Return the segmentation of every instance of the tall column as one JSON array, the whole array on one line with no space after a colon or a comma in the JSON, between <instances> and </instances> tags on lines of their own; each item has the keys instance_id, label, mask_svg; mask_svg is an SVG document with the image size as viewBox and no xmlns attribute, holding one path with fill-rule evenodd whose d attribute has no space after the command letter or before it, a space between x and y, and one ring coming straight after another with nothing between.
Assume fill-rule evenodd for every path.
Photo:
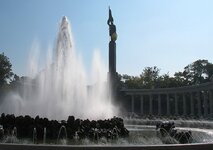
<instances>
[{"instance_id":1,"label":"tall column","mask_svg":"<svg viewBox=\"0 0 213 150\"><path fill-rule=\"evenodd\" d=\"M170 101L169 97L169 93L167 93L167 100L166 98L167 102L167 115L170 115L170 105L169 101Z\"/></svg>"},{"instance_id":2,"label":"tall column","mask_svg":"<svg viewBox=\"0 0 213 150\"><path fill-rule=\"evenodd\" d=\"M158 115L161 115L161 96L162 95L158 94Z\"/></svg>"},{"instance_id":3,"label":"tall column","mask_svg":"<svg viewBox=\"0 0 213 150\"><path fill-rule=\"evenodd\" d=\"M131 112L134 113L134 95L132 93L131 98Z\"/></svg>"},{"instance_id":4,"label":"tall column","mask_svg":"<svg viewBox=\"0 0 213 150\"><path fill-rule=\"evenodd\" d=\"M116 42L117 38L116 27L114 23L114 21L112 15L111 9L109 7L109 17L107 23L109 27L109 35L111 38L110 42L109 43L109 73L112 74L116 74Z\"/></svg>"},{"instance_id":5,"label":"tall column","mask_svg":"<svg viewBox=\"0 0 213 150\"><path fill-rule=\"evenodd\" d=\"M118 88L117 78L118 76L116 69L116 38L117 40L116 25L115 26L114 21L112 15L111 9L109 7L109 17L107 23L109 27L109 35L111 38L110 37L109 48L109 66L108 79L108 83L110 83L110 90L112 91L111 95L113 96L111 97L116 97Z\"/></svg>"},{"instance_id":6,"label":"tall column","mask_svg":"<svg viewBox=\"0 0 213 150\"><path fill-rule=\"evenodd\" d=\"M183 95L183 115L186 115L186 96L184 92Z\"/></svg>"},{"instance_id":7,"label":"tall column","mask_svg":"<svg viewBox=\"0 0 213 150\"><path fill-rule=\"evenodd\" d=\"M190 97L191 109L191 116L194 116L194 105L193 92L190 93Z\"/></svg>"},{"instance_id":8,"label":"tall column","mask_svg":"<svg viewBox=\"0 0 213 150\"><path fill-rule=\"evenodd\" d=\"M152 115L153 113L153 105L152 107L153 103L153 95L150 94L149 97L149 114Z\"/></svg>"},{"instance_id":9,"label":"tall column","mask_svg":"<svg viewBox=\"0 0 213 150\"><path fill-rule=\"evenodd\" d=\"M208 114L208 110L207 97L207 93L208 92L204 91L204 116L206 117Z\"/></svg>"},{"instance_id":10,"label":"tall column","mask_svg":"<svg viewBox=\"0 0 213 150\"><path fill-rule=\"evenodd\" d=\"M210 109L210 116L213 117L213 91L211 90L209 90L209 95Z\"/></svg>"},{"instance_id":11,"label":"tall column","mask_svg":"<svg viewBox=\"0 0 213 150\"><path fill-rule=\"evenodd\" d=\"M143 103L143 95L140 96L141 106L141 114L143 114L143 109L144 111L143 105L144 101Z\"/></svg>"},{"instance_id":12,"label":"tall column","mask_svg":"<svg viewBox=\"0 0 213 150\"><path fill-rule=\"evenodd\" d=\"M202 115L201 112L201 102L200 95L200 91L198 91L197 94L197 101L198 107L197 105L198 109L198 116L200 117Z\"/></svg>"},{"instance_id":13,"label":"tall column","mask_svg":"<svg viewBox=\"0 0 213 150\"><path fill-rule=\"evenodd\" d=\"M177 93L175 93L175 115L178 115L178 104Z\"/></svg>"}]
</instances>

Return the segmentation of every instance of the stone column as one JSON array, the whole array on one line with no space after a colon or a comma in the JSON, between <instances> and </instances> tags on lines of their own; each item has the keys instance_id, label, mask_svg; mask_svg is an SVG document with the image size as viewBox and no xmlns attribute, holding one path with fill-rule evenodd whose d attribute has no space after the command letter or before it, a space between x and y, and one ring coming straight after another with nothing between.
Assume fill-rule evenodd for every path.
<instances>
[{"instance_id":1,"label":"stone column","mask_svg":"<svg viewBox=\"0 0 213 150\"><path fill-rule=\"evenodd\" d=\"M204 98L203 96L204 100L204 116L206 117L208 114L208 108L207 97L207 93L208 92L204 91Z\"/></svg>"},{"instance_id":2,"label":"stone column","mask_svg":"<svg viewBox=\"0 0 213 150\"><path fill-rule=\"evenodd\" d=\"M177 93L175 93L175 115L178 115L178 100Z\"/></svg>"},{"instance_id":3,"label":"stone column","mask_svg":"<svg viewBox=\"0 0 213 150\"><path fill-rule=\"evenodd\" d=\"M197 94L197 101L198 107L197 105L198 109L198 116L200 117L202 115L201 112L201 102L200 95L200 91L198 91Z\"/></svg>"},{"instance_id":4,"label":"stone column","mask_svg":"<svg viewBox=\"0 0 213 150\"><path fill-rule=\"evenodd\" d=\"M153 105L152 107L153 103L153 95L150 94L149 97L149 114L152 115L153 113Z\"/></svg>"},{"instance_id":5,"label":"stone column","mask_svg":"<svg viewBox=\"0 0 213 150\"><path fill-rule=\"evenodd\" d=\"M190 97L191 109L191 116L194 116L194 105L193 92L190 93Z\"/></svg>"},{"instance_id":6,"label":"stone column","mask_svg":"<svg viewBox=\"0 0 213 150\"><path fill-rule=\"evenodd\" d=\"M211 90L209 90L209 96L210 110L210 116L213 117L213 91Z\"/></svg>"},{"instance_id":7,"label":"stone column","mask_svg":"<svg viewBox=\"0 0 213 150\"><path fill-rule=\"evenodd\" d=\"M143 95L140 96L141 106L141 114L143 115L144 112L142 111L144 110L143 105L144 101L143 103Z\"/></svg>"},{"instance_id":8,"label":"stone column","mask_svg":"<svg viewBox=\"0 0 213 150\"><path fill-rule=\"evenodd\" d=\"M186 96L184 92L183 95L183 115L186 115Z\"/></svg>"},{"instance_id":9,"label":"stone column","mask_svg":"<svg viewBox=\"0 0 213 150\"><path fill-rule=\"evenodd\" d=\"M158 115L161 115L161 96L162 95L158 94Z\"/></svg>"},{"instance_id":10,"label":"stone column","mask_svg":"<svg viewBox=\"0 0 213 150\"><path fill-rule=\"evenodd\" d=\"M132 93L131 98L131 112L134 113L134 95Z\"/></svg>"},{"instance_id":11,"label":"stone column","mask_svg":"<svg viewBox=\"0 0 213 150\"><path fill-rule=\"evenodd\" d=\"M169 117L170 113L170 106L169 101L170 101L169 97L169 93L167 93L167 100L166 98L167 102L167 114Z\"/></svg>"}]
</instances>

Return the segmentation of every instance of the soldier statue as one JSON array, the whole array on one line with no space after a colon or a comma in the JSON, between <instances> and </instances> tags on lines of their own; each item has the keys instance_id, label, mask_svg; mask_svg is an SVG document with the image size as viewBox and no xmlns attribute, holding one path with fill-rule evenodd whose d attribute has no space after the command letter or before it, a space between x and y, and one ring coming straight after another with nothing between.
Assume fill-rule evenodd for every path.
<instances>
[{"instance_id":1,"label":"soldier statue","mask_svg":"<svg viewBox=\"0 0 213 150\"><path fill-rule=\"evenodd\" d=\"M109 26L109 34L111 38L111 41L116 41L117 38L116 27L113 23L113 20L114 22L112 15L110 7L109 9L109 18L107 22L107 23Z\"/></svg>"}]
</instances>

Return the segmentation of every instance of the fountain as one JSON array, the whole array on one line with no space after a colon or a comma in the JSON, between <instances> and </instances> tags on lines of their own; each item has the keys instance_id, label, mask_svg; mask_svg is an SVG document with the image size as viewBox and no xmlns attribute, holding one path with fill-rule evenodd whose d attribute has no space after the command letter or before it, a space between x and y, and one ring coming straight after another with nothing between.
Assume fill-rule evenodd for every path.
<instances>
[{"instance_id":1,"label":"fountain","mask_svg":"<svg viewBox=\"0 0 213 150\"><path fill-rule=\"evenodd\" d=\"M79 140L79 137L77 132L75 132L74 140L76 141Z\"/></svg>"},{"instance_id":2,"label":"fountain","mask_svg":"<svg viewBox=\"0 0 213 150\"><path fill-rule=\"evenodd\" d=\"M60 24L55 49L53 50L54 56L48 55L45 69L41 71L37 71L38 65L34 58L30 58L29 72L30 78L23 81L19 91L14 91L9 94L0 106L0 111L6 113L13 113L16 115L28 114L35 117L25 116L1 115L1 122L3 126L0 125L0 136L2 143L6 143L4 139L6 135L4 131L3 127L9 132L11 128L11 124L3 120L13 120L13 125L12 136L19 138L19 141L10 141L10 143L19 143L17 144L0 144L0 149L67 149L69 148L76 149L147 149L151 150L158 149L207 149L212 146L212 142L205 141L206 138L213 139L213 132L207 129L189 128L185 128L178 127L179 132L174 128L173 124L168 125L164 124L158 125L159 131L155 131L155 126L131 125L124 126L123 119L114 117L113 116L117 114L116 110L113 105L111 100L110 93L114 96L116 88L116 79L117 75L115 62L116 38L117 40L116 28L113 22L111 11L109 9L109 16L108 24L110 28L110 32L111 40L109 44L110 50L110 58L111 62L108 76L111 82L111 86L104 83L106 78L101 59L98 53L95 53L93 60L93 65L91 73L91 79L85 72L82 60L76 52L68 19L64 16ZM22 137L30 138L31 144L22 141ZM92 81L92 86L87 86L88 81ZM113 90L112 94L108 89L108 86ZM75 117L84 119L86 120L75 119ZM39 116L50 118L40 118ZM59 146L54 144L60 144L64 144ZM113 117L111 120L106 118ZM68 117L67 121L63 120ZM58 119L56 120L48 120L50 119ZM166 145L167 141L170 145ZM97 120L98 119L104 119L106 120ZM162 138L165 138L165 143ZM88 120L87 118L95 120Z\"/></svg>"},{"instance_id":3,"label":"fountain","mask_svg":"<svg viewBox=\"0 0 213 150\"><path fill-rule=\"evenodd\" d=\"M33 143L36 144L37 142L37 132L36 128L33 128Z\"/></svg>"},{"instance_id":4,"label":"fountain","mask_svg":"<svg viewBox=\"0 0 213 150\"><path fill-rule=\"evenodd\" d=\"M59 141L62 141L63 144L66 144L67 138L67 131L65 126L63 125L62 125L59 130L58 136L57 139L57 144L59 144ZM62 132L64 132L64 135L62 135ZM61 139L60 140L60 138L61 138Z\"/></svg>"},{"instance_id":5,"label":"fountain","mask_svg":"<svg viewBox=\"0 0 213 150\"><path fill-rule=\"evenodd\" d=\"M43 144L47 143L46 142L46 126L44 129L43 140Z\"/></svg>"},{"instance_id":6,"label":"fountain","mask_svg":"<svg viewBox=\"0 0 213 150\"><path fill-rule=\"evenodd\" d=\"M59 119L57 120L66 119L70 115L84 119L88 118L91 119L103 119L112 117L116 114L116 110L112 103L111 99L108 95L108 86L106 82L107 77L104 68L99 52L95 51L92 62L91 73L86 74L80 55L76 53L71 30L69 20L64 16L60 24L55 48L51 52L55 56L48 55L45 68L41 71L36 71L39 63L34 57L39 57L34 55L29 60L29 74L30 78L24 80L19 90L9 93L8 95L0 106L0 112L3 113L21 115L27 114L34 117L37 115L54 119ZM88 84L93 84L89 86Z\"/></svg>"},{"instance_id":7,"label":"fountain","mask_svg":"<svg viewBox=\"0 0 213 150\"><path fill-rule=\"evenodd\" d=\"M12 136L18 137L17 136L17 128L15 126L12 131Z\"/></svg>"}]
</instances>

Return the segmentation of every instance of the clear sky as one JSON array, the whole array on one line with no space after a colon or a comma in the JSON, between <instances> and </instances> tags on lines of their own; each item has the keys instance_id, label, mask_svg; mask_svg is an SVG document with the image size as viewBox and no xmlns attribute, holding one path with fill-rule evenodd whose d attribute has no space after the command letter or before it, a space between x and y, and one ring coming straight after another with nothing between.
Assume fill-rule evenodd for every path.
<instances>
[{"instance_id":1,"label":"clear sky","mask_svg":"<svg viewBox=\"0 0 213 150\"><path fill-rule=\"evenodd\" d=\"M25 75L28 57L33 41L37 40L40 44L40 50L44 60L48 47L54 47L54 42L56 38L59 22L65 14L71 22L72 30L77 51L81 54L87 70L90 65L94 49L99 49L105 63L108 64L108 44L109 40L107 23L108 15L108 6L111 6L112 12L117 29L118 38L117 43L117 71L122 74L139 75L146 66L158 66L163 74L169 72L172 76L175 71L182 71L185 66L198 59L207 59L213 63L213 0L118 0L0 0L0 53L4 52L9 57L13 67L13 72L19 75Z\"/></svg>"}]
</instances>

